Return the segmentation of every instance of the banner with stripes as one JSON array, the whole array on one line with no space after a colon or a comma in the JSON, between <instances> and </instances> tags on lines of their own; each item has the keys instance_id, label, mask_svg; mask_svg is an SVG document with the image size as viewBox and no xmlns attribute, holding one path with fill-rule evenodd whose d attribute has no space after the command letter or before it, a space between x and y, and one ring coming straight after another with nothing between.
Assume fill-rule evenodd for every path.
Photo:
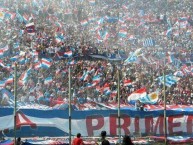
<instances>
[{"instance_id":1,"label":"banner with stripes","mask_svg":"<svg viewBox=\"0 0 193 145\"><path fill-rule=\"evenodd\" d=\"M143 46L146 47L150 47L155 46L155 40L152 38L148 38L143 41Z\"/></svg>"}]
</instances>

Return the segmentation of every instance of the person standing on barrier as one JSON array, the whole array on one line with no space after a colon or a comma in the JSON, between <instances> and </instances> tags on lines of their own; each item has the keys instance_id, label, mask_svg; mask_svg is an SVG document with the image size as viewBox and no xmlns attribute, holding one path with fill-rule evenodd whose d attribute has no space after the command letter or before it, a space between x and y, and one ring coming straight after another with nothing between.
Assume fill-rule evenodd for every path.
<instances>
[{"instance_id":1,"label":"person standing on barrier","mask_svg":"<svg viewBox=\"0 0 193 145\"><path fill-rule=\"evenodd\" d=\"M83 139L81 138L81 134L79 133L77 133L77 137L75 138L74 139L72 143L72 145L84 145Z\"/></svg>"}]
</instances>

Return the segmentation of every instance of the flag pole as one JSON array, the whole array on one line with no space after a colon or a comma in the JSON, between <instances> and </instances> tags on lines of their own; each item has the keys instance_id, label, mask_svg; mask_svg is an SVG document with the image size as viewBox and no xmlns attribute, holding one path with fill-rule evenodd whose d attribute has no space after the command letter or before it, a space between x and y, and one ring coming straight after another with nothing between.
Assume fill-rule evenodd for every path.
<instances>
[{"instance_id":1,"label":"flag pole","mask_svg":"<svg viewBox=\"0 0 193 145\"><path fill-rule=\"evenodd\" d=\"M68 81L69 85L69 145L71 145L71 70L70 65L68 69L69 77L69 83Z\"/></svg>"},{"instance_id":2,"label":"flag pole","mask_svg":"<svg viewBox=\"0 0 193 145\"><path fill-rule=\"evenodd\" d=\"M16 124L17 126L16 121L17 123L16 119L17 105L17 63L15 63L14 76L14 145L16 145Z\"/></svg>"},{"instance_id":3,"label":"flag pole","mask_svg":"<svg viewBox=\"0 0 193 145\"><path fill-rule=\"evenodd\" d=\"M119 140L119 144L121 144L121 125L120 118L121 120L120 116L120 112L121 114L120 109L120 72L118 67L117 73L118 77L117 75L118 78L118 82L117 83L118 91L117 89L118 93L117 91L118 95L118 128Z\"/></svg>"},{"instance_id":4,"label":"flag pole","mask_svg":"<svg viewBox=\"0 0 193 145\"><path fill-rule=\"evenodd\" d=\"M164 131L165 135L164 133L165 137L165 145L167 145L167 122L166 109L166 89L165 82L166 84L165 71L165 61L166 61L164 57L164 67L163 71L164 83L163 90L164 88Z\"/></svg>"}]
</instances>

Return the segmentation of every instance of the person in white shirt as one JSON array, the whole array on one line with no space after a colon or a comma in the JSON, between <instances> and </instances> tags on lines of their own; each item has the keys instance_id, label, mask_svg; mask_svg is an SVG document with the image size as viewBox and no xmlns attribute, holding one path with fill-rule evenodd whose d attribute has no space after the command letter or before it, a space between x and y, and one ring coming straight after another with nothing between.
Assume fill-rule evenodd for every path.
<instances>
[{"instance_id":1,"label":"person in white shirt","mask_svg":"<svg viewBox=\"0 0 193 145\"><path fill-rule=\"evenodd\" d=\"M30 93L29 96L29 102L35 102L36 99L34 95L32 94L34 93Z\"/></svg>"}]
</instances>

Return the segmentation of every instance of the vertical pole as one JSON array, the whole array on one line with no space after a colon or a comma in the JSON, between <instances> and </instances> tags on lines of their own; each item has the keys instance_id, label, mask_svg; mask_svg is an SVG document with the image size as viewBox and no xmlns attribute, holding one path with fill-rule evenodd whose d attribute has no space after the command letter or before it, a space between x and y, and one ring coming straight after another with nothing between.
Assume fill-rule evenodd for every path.
<instances>
[{"instance_id":1,"label":"vertical pole","mask_svg":"<svg viewBox=\"0 0 193 145\"><path fill-rule=\"evenodd\" d=\"M121 144L121 122L120 118L121 120L120 115L120 73L118 68L117 73L118 77L117 75L118 79L118 82L117 83L118 91L117 89L118 93L117 91L118 95L118 127L119 125L118 129L119 139L119 144Z\"/></svg>"},{"instance_id":2,"label":"vertical pole","mask_svg":"<svg viewBox=\"0 0 193 145\"><path fill-rule=\"evenodd\" d=\"M163 87L164 91L164 132L165 134L164 133L165 137L165 145L167 145L167 121L166 108L166 88L165 84L166 80L165 75L165 57L164 59L164 67L163 71L164 83L164 87L163 85L164 89Z\"/></svg>"},{"instance_id":3,"label":"vertical pole","mask_svg":"<svg viewBox=\"0 0 193 145\"><path fill-rule=\"evenodd\" d=\"M71 70L70 65L68 70L69 76L69 83L68 81L69 85L69 145L71 145Z\"/></svg>"},{"instance_id":4,"label":"vertical pole","mask_svg":"<svg viewBox=\"0 0 193 145\"><path fill-rule=\"evenodd\" d=\"M16 145L16 119L17 105L17 65L15 62L14 76L14 145Z\"/></svg>"}]
</instances>

